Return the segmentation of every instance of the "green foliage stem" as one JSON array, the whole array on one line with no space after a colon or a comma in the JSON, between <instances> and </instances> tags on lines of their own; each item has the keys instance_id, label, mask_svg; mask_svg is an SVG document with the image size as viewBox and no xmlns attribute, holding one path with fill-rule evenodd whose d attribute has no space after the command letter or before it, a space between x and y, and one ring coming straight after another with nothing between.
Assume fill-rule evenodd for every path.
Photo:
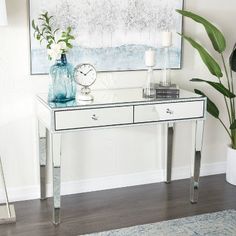
<instances>
[{"instance_id":1,"label":"green foliage stem","mask_svg":"<svg viewBox=\"0 0 236 236\"><path fill-rule=\"evenodd\" d=\"M71 34L72 30L72 28L71 27L67 27L66 31L62 32L60 37L57 39L58 32L60 29L58 28L54 29L52 20L54 16L49 16L48 12L47 12L40 14L40 15L38 19L39 23L40 24L36 24L35 20L32 20L32 27L34 30L34 37L41 43L45 40L47 49L51 49L51 44L56 44L60 42L64 42L66 44L67 48L71 49L73 46L71 42L71 41L75 39L75 37ZM64 48L62 53L66 53L68 51Z\"/></svg>"},{"instance_id":2,"label":"green foliage stem","mask_svg":"<svg viewBox=\"0 0 236 236\"><path fill-rule=\"evenodd\" d=\"M208 98L201 90L195 89L195 92L200 95L207 97L207 111L220 122L226 131L230 138L232 148L236 150L236 122L235 99L233 75L233 71L236 71L236 46L233 50L230 57L229 64L230 74L228 71L225 59L223 53L226 48L226 41L224 36L222 32L214 25L204 18L189 11L175 10L183 16L187 17L203 25L210 40L215 50L219 54L219 58L221 59L226 79L226 84L223 84L223 79L222 81L223 74L219 65L216 61L208 52L203 46L190 37L183 35L181 35L184 39L190 43L199 53L202 60L207 67L210 73L216 77L219 82L214 82L195 78L190 81L197 82L201 82L206 83L218 92L223 97L227 111L229 119L229 125L226 125L220 116L220 112L218 108L213 101Z\"/></svg>"}]
</instances>

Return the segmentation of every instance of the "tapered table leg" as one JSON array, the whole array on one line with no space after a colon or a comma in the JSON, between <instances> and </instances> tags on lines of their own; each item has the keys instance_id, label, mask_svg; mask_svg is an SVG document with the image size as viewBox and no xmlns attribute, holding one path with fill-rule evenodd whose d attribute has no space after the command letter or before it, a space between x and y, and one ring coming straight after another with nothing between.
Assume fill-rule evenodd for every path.
<instances>
[{"instance_id":1,"label":"tapered table leg","mask_svg":"<svg viewBox=\"0 0 236 236\"><path fill-rule=\"evenodd\" d=\"M204 121L196 121L195 128L195 148L194 152L193 159L191 162L191 172L190 191L190 199L191 203L197 203L198 199L199 191L199 186L200 168L201 160L202 144L204 128Z\"/></svg>"},{"instance_id":2,"label":"tapered table leg","mask_svg":"<svg viewBox=\"0 0 236 236\"><path fill-rule=\"evenodd\" d=\"M163 148L165 160L165 174L164 178L166 183L170 183L171 181L172 163L173 144L174 134L174 123L167 123L169 124L164 124L163 129L164 127L163 138Z\"/></svg>"},{"instance_id":3,"label":"tapered table leg","mask_svg":"<svg viewBox=\"0 0 236 236\"><path fill-rule=\"evenodd\" d=\"M46 174L47 156L47 145L48 135L48 131L39 121L38 123L39 149L39 153L40 171L40 196L41 200L47 199L46 198L46 180L47 172Z\"/></svg>"},{"instance_id":4,"label":"tapered table leg","mask_svg":"<svg viewBox=\"0 0 236 236\"><path fill-rule=\"evenodd\" d=\"M166 167L167 165L166 178L166 183L170 183L171 181L172 164L173 147L174 128L174 124L172 123L168 123L167 138L167 162Z\"/></svg>"},{"instance_id":5,"label":"tapered table leg","mask_svg":"<svg viewBox=\"0 0 236 236\"><path fill-rule=\"evenodd\" d=\"M54 205L53 214L53 223L56 225L60 223L60 216L61 198L60 194L61 182L61 134L51 134L51 149L52 155L53 179L53 207Z\"/></svg>"}]
</instances>

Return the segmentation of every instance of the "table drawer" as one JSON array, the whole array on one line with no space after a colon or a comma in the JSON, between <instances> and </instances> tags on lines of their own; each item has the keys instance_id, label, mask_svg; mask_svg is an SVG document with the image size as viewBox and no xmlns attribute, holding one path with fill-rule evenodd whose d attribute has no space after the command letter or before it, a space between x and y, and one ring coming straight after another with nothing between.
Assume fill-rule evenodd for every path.
<instances>
[{"instance_id":1,"label":"table drawer","mask_svg":"<svg viewBox=\"0 0 236 236\"><path fill-rule=\"evenodd\" d=\"M158 104L154 105L145 105L135 106L134 111L134 119L135 123L143 122L162 121L174 120L189 119L204 117L204 112L205 110L204 105L204 101L193 101L189 102L169 103Z\"/></svg>"},{"instance_id":2,"label":"table drawer","mask_svg":"<svg viewBox=\"0 0 236 236\"><path fill-rule=\"evenodd\" d=\"M124 124L128 124L133 123L133 108L132 106L128 106L126 107L117 107L107 108L93 109L75 110L59 111L55 112L55 130L66 130L71 129L86 128L104 126Z\"/></svg>"}]
</instances>

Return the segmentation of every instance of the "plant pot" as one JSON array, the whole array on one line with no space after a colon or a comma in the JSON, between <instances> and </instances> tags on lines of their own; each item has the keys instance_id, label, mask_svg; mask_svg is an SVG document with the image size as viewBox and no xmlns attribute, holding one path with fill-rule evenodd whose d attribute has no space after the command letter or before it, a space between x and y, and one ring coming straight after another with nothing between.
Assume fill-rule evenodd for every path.
<instances>
[{"instance_id":1,"label":"plant pot","mask_svg":"<svg viewBox=\"0 0 236 236\"><path fill-rule=\"evenodd\" d=\"M226 181L231 184L234 185L236 185L236 149L233 149L229 146L227 149L227 159L226 176Z\"/></svg>"}]
</instances>

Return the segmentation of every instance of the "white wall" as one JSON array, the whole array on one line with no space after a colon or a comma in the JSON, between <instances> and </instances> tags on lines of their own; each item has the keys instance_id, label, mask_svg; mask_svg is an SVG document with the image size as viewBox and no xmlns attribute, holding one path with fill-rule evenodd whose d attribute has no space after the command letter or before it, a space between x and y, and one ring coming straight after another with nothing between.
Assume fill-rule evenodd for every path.
<instances>
[{"instance_id":1,"label":"white wall","mask_svg":"<svg viewBox=\"0 0 236 236\"><path fill-rule=\"evenodd\" d=\"M26 0L7 0L7 6L9 22L9 26L0 28L0 153L3 159L7 182L10 192L11 200L34 198L39 196L38 191L39 178L35 128L34 105L34 97L37 92L47 92L48 76L29 76L29 55L28 9ZM154 125L146 127L121 128L92 131L83 131L77 134L63 136L63 142L62 162L63 193L68 193L143 183L154 182L162 179L162 164L160 148L157 141L161 139L160 132L160 127ZM234 0L223 2L219 0L185 0L186 9L192 10L209 18L223 30L227 38L229 49L234 44L236 37L236 32L233 26L236 19L235 12L236 4ZM215 120L208 116L206 124L206 130L204 138L203 161L203 174L219 173L224 171L225 151L226 146L229 141L223 130ZM199 58L198 54L188 45L184 42L183 55L183 69L172 73L173 80L183 88L193 90L194 84L188 80L195 76L206 79L212 78ZM191 123L177 125L177 132L180 131L175 144L176 150L174 156L175 178L188 177L189 156L191 152L192 135ZM124 72L120 73L109 73L100 75L94 88L134 87L142 86L145 76L145 72ZM187 34L201 38L206 44L210 45L203 33L203 29L189 20L185 20L184 29ZM223 100L207 86L202 85L202 89L218 102L223 107Z\"/></svg>"}]
</instances>

